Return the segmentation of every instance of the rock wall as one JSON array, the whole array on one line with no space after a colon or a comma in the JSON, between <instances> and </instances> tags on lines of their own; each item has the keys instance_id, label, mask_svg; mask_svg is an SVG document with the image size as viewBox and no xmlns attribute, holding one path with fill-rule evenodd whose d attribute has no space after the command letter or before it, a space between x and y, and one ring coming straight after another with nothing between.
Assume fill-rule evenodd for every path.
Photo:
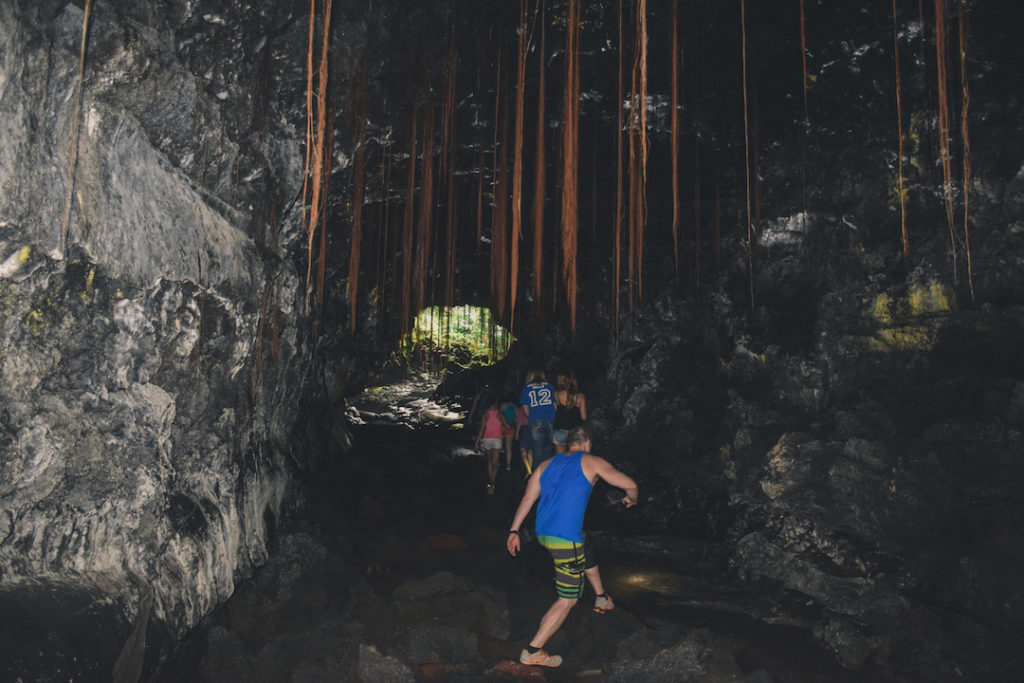
<instances>
[{"instance_id":1,"label":"rock wall","mask_svg":"<svg viewBox=\"0 0 1024 683\"><path fill-rule=\"evenodd\" d=\"M826 42L824 53L836 57L815 84L821 114L807 142L807 213L795 210L801 180L798 136L764 152L760 168L763 203L755 274L739 258L724 265L714 285L688 303L677 289L665 288L631 318L602 369L585 382L611 458L639 476L646 499L637 514L668 533L707 538L737 577L798 598L820 639L851 669L874 665L921 680L1007 680L1021 666L1015 639L1024 629L1021 551L1021 401L1024 373L1019 347L1024 321L1020 203L1021 102L1010 85L1022 72L1020 59L1006 59L996 17L978 6L972 17L970 62L973 171L968 216L971 252L969 283L964 239L957 241L957 272L944 214L941 171L934 145L936 118L924 108L915 115L917 139L907 145L909 260L900 255L900 205L893 199L895 112L878 104L878 86L891 78L891 62L878 59L872 37ZM928 103L928 81L919 64L903 73L907 100ZM957 178L956 220L964 221L961 178ZM904 50L914 49L912 26L900 34Z\"/></svg>"},{"instance_id":2,"label":"rock wall","mask_svg":"<svg viewBox=\"0 0 1024 683\"><path fill-rule=\"evenodd\" d=\"M634 518L648 529L714 541L737 575L783 587L807 599L819 613L821 637L848 663L918 661L930 647L944 674L969 667L954 655L958 642L970 642L980 662L1024 623L1018 590L1021 506L1016 491L1024 374L1017 347L1023 329L1020 208L1024 206L1019 53L1004 9L969 1L974 175L971 183L972 289L965 276L964 247L949 244L935 141L934 63L916 56L933 47L913 16L898 20L904 66L910 259L900 255L889 11L815 2L809 138L799 113L798 59L781 66L797 17L769 12L759 24L762 104L758 244L754 281L749 274L743 196L722 198L723 262L712 271L708 253L700 287L679 284L670 255L666 204L653 203L643 302L613 339L611 268L595 267L577 352L566 329L547 329L551 364L576 363L605 451L644 480L649 502ZM150 635L167 644L197 622L265 557L266 538L291 501L296 472L315 468L328 438L344 439L335 402L349 375L367 370L360 350L380 348L365 325L358 342L345 335L344 305L319 329L304 312L306 255L297 204L302 182L307 5L299 3L115 0L93 4L80 111L76 92L83 10L63 0L0 0L0 606L6 615L32 616L22 642L56 639L102 668L132 660L120 650L152 596ZM442 17L443 6L377 3L377 56L396 61L391 77L372 71L368 87L381 138L407 125L408 62L443 61L444 44L418 37L433 53L407 48L405 33ZM347 25L340 8L331 52L338 81L370 29ZM735 44L706 59L708 83L738 79ZM742 129L727 123L709 142L724 159L742 157ZM735 83L708 113L741 110ZM334 257L327 278L335 305L344 298ZM51 665L76 674L91 673L71 657ZM951 614L968 615L944 636L942 626ZM21 672L45 664L3 658ZM341 187L332 192L332 210L347 200ZM467 280L483 271L466 261ZM348 159L335 149L338 171Z\"/></svg>"},{"instance_id":3,"label":"rock wall","mask_svg":"<svg viewBox=\"0 0 1024 683\"><path fill-rule=\"evenodd\" d=\"M314 381L312 325L302 311L305 262L298 210L288 211L301 188L304 120L301 104L304 29L291 10L261 3L163 2L93 3L67 245L62 249L62 225L69 184L83 10L74 3L4 1L0 3L0 447L0 602L5 621L19 614L32 626L4 644L6 665L21 674L54 667L69 676L93 671L105 679L147 598L152 596L151 657L229 597L236 582L265 560L267 539L281 515L296 502L296 473L316 465L321 380ZM46 658L24 644L41 636L55 643ZM92 625L70 615L97 614ZM61 662L54 652L80 653Z\"/></svg>"}]
</instances>

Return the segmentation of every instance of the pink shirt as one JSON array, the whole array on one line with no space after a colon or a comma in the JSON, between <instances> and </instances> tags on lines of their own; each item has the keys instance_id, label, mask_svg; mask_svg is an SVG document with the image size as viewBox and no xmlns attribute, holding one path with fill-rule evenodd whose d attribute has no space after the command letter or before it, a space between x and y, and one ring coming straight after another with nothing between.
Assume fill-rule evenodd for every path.
<instances>
[{"instance_id":1,"label":"pink shirt","mask_svg":"<svg viewBox=\"0 0 1024 683\"><path fill-rule=\"evenodd\" d=\"M516 416L516 423L519 427L529 425L528 409L524 406L519 406Z\"/></svg>"},{"instance_id":2,"label":"pink shirt","mask_svg":"<svg viewBox=\"0 0 1024 683\"><path fill-rule=\"evenodd\" d=\"M485 425L483 438L494 438L499 439L503 438L503 426L498 414L498 409L487 410L484 417Z\"/></svg>"}]
</instances>

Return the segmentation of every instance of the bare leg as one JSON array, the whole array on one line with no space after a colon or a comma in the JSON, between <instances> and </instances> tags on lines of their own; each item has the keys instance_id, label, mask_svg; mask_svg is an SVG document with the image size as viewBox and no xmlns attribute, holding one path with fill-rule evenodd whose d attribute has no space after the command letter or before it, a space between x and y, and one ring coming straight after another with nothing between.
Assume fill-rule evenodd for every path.
<instances>
[{"instance_id":1,"label":"bare leg","mask_svg":"<svg viewBox=\"0 0 1024 683\"><path fill-rule=\"evenodd\" d=\"M497 476L498 466L500 454L500 449L487 449L487 456L488 464L487 462L489 483L493 484Z\"/></svg>"},{"instance_id":2,"label":"bare leg","mask_svg":"<svg viewBox=\"0 0 1024 683\"><path fill-rule=\"evenodd\" d=\"M533 468L533 454L532 450L521 450L521 456L525 469L528 474L532 474Z\"/></svg>"},{"instance_id":3,"label":"bare leg","mask_svg":"<svg viewBox=\"0 0 1024 683\"><path fill-rule=\"evenodd\" d=\"M504 437L505 454L506 464L506 469L510 469L511 465L512 453L512 437L510 436L508 437Z\"/></svg>"},{"instance_id":4,"label":"bare leg","mask_svg":"<svg viewBox=\"0 0 1024 683\"><path fill-rule=\"evenodd\" d=\"M602 595L605 593L598 566L595 566L590 568L585 569L585 575L588 581L595 592L596 595Z\"/></svg>"},{"instance_id":5,"label":"bare leg","mask_svg":"<svg viewBox=\"0 0 1024 683\"><path fill-rule=\"evenodd\" d=\"M577 599L563 598L559 597L542 618L538 630L533 638L530 642L530 647L543 647L550 637L555 633L565 620L572 608L577 603Z\"/></svg>"}]
</instances>

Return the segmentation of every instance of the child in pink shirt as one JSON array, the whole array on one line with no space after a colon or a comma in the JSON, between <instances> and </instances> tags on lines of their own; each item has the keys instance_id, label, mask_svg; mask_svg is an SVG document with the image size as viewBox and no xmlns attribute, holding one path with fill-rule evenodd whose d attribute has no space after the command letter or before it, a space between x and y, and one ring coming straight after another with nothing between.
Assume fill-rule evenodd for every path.
<instances>
[{"instance_id":1,"label":"child in pink shirt","mask_svg":"<svg viewBox=\"0 0 1024 683\"><path fill-rule=\"evenodd\" d=\"M497 475L499 458L502 445L504 429L509 426L504 416L498 408L497 399L492 393L485 398L485 410L474 448L478 450L482 447L486 456L489 482L486 489L488 495L494 495L494 483Z\"/></svg>"}]
</instances>

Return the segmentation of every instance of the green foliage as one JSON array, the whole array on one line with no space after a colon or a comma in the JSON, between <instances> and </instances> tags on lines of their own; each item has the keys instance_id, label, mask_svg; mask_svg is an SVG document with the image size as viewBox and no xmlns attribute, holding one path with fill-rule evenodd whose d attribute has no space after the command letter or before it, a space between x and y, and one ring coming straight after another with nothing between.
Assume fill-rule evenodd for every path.
<instances>
[{"instance_id":1,"label":"green foliage","mask_svg":"<svg viewBox=\"0 0 1024 683\"><path fill-rule=\"evenodd\" d=\"M440 348L449 363L464 368L493 364L505 356L513 339L510 333L493 319L490 309L470 306L444 307L434 306L423 309L417 316L412 329L403 339L400 345L400 351L408 366L420 362L422 355L429 355L430 351Z\"/></svg>"}]
</instances>

